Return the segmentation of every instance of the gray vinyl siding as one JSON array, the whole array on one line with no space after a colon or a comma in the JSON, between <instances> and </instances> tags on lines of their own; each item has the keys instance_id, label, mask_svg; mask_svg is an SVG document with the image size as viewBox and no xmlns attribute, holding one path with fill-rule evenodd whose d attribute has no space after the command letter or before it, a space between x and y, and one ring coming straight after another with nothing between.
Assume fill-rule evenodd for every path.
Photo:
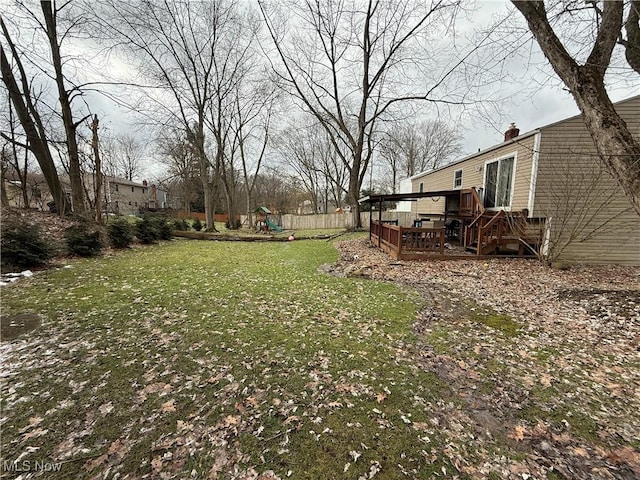
<instances>
[{"instance_id":1,"label":"gray vinyl siding","mask_svg":"<svg viewBox=\"0 0 640 480\"><path fill-rule=\"evenodd\" d=\"M580 117L574 117L540 129L541 133L533 208L533 215L550 219L550 231L551 248L557 259L572 262L605 264L610 263L640 265L640 218L633 209L630 202L613 178L606 170L597 157L593 143ZM616 109L626 122L635 137L640 139L640 96L616 104Z\"/></svg>"}]
</instances>

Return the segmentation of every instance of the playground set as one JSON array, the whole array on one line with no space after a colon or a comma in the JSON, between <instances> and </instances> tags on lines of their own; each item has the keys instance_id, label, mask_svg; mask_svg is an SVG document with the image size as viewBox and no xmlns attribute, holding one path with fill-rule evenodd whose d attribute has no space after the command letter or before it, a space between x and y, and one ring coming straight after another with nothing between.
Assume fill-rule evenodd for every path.
<instances>
[{"instance_id":1,"label":"playground set","mask_svg":"<svg viewBox=\"0 0 640 480\"><path fill-rule=\"evenodd\" d=\"M283 228L278 225L272 220L268 217L273 213L266 207L262 206L255 209L254 212L256 215L256 231L259 232L267 233L271 231L279 233L283 231Z\"/></svg>"}]
</instances>

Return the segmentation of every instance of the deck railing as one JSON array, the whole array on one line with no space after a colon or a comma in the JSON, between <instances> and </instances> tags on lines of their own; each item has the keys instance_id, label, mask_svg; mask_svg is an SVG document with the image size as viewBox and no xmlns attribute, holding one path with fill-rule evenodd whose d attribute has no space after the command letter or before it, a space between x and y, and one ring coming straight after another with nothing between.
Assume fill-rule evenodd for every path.
<instances>
[{"instance_id":1,"label":"deck railing","mask_svg":"<svg viewBox=\"0 0 640 480\"><path fill-rule=\"evenodd\" d=\"M422 254L427 255L432 255L437 252L440 256L444 256L445 231L444 227L438 228L423 228L403 227L377 221L373 221L371 225L371 239L376 245L396 258L418 257Z\"/></svg>"}]
</instances>

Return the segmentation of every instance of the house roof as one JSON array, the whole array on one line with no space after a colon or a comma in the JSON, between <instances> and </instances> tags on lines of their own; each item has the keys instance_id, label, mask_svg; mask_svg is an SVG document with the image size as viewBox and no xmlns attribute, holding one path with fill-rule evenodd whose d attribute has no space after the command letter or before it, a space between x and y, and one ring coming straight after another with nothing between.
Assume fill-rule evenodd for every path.
<instances>
[{"instance_id":1,"label":"house roof","mask_svg":"<svg viewBox=\"0 0 640 480\"><path fill-rule=\"evenodd\" d=\"M412 180L417 179L426 175L434 173L441 170L464 162L468 160L484 154L511 144L517 143L540 132L541 129L537 129L527 132L505 142L500 143L464 157L460 159L433 169L421 172L413 176L409 177ZM566 119L562 121L568 120Z\"/></svg>"},{"instance_id":2,"label":"house roof","mask_svg":"<svg viewBox=\"0 0 640 480\"><path fill-rule=\"evenodd\" d=\"M148 185L144 185L143 183L131 181L127 179L120 178L112 176L105 176L106 180L110 183L124 185L141 187L145 188L149 186Z\"/></svg>"},{"instance_id":3,"label":"house roof","mask_svg":"<svg viewBox=\"0 0 640 480\"><path fill-rule=\"evenodd\" d=\"M417 179L424 176L466 161L478 156L492 151L510 144L517 143L527 138L540 132L544 129L557 125L561 123L577 119L581 117L581 114L577 114L537 128L528 132L521 134L516 137L505 142L499 143L485 149L469 155L455 161L430 170L424 171L410 177L408 178L411 180ZM640 95L636 95L614 103L613 105L616 106L631 101L639 99Z\"/></svg>"}]
</instances>

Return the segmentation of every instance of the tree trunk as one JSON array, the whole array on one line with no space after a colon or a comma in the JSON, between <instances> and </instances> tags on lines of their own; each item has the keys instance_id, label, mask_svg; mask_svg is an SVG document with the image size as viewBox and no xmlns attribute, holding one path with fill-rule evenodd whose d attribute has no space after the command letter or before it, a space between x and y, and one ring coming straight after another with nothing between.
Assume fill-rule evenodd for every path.
<instances>
[{"instance_id":1,"label":"tree trunk","mask_svg":"<svg viewBox=\"0 0 640 480\"><path fill-rule=\"evenodd\" d=\"M3 81L7 87L10 98L15 108L16 113L31 147L30 148L36 158L44 176L51 194L54 200L58 214L61 216L65 215L67 205L66 196L59 179L46 139L41 136L33 118L31 115L16 81L2 45L0 45L0 69ZM30 94L27 90L24 94L25 98ZM19 61L14 55L14 60Z\"/></svg>"},{"instance_id":2,"label":"tree trunk","mask_svg":"<svg viewBox=\"0 0 640 480\"><path fill-rule=\"evenodd\" d=\"M13 153L16 160L17 173L20 181L24 206L25 210L30 208L30 201L28 189L28 160L29 150L25 147L24 156L24 168L25 169L21 170L17 161L17 150L16 145L17 144L13 143Z\"/></svg>"},{"instance_id":3,"label":"tree trunk","mask_svg":"<svg viewBox=\"0 0 640 480\"><path fill-rule=\"evenodd\" d=\"M633 0L631 3L629 13L625 24L625 28L627 35L627 39L621 42L625 49L625 54L627 61L636 73L640 74L640 0Z\"/></svg>"},{"instance_id":4,"label":"tree trunk","mask_svg":"<svg viewBox=\"0 0 640 480\"><path fill-rule=\"evenodd\" d=\"M47 0L42 0L41 5L46 25L46 32L49 40L55 74L55 79L58 91L64 128L65 128L66 140L69 158L69 173L72 196L73 210L78 213L84 213L86 210L84 193L77 142L76 133L77 126L73 121L73 116L70 103L69 95L65 87L59 46L57 37L56 20L51 1Z\"/></svg>"},{"instance_id":5,"label":"tree trunk","mask_svg":"<svg viewBox=\"0 0 640 480\"><path fill-rule=\"evenodd\" d=\"M208 177L202 177L204 193L205 217L207 231L216 231L215 226L215 208L214 195L213 188L211 188L211 182L208 181Z\"/></svg>"},{"instance_id":6,"label":"tree trunk","mask_svg":"<svg viewBox=\"0 0 640 480\"><path fill-rule=\"evenodd\" d=\"M28 139L25 144L24 153L24 168L21 168L18 158L18 151L17 147L18 143L15 132L14 114L11 102L9 102L9 119L12 155L13 155L15 172L18 177L20 184L20 188L23 201L23 208L28 209L30 208L30 201L28 189L28 167L29 145Z\"/></svg>"},{"instance_id":7,"label":"tree trunk","mask_svg":"<svg viewBox=\"0 0 640 480\"><path fill-rule=\"evenodd\" d=\"M604 83L604 75L610 62L611 54L621 32L623 8L622 2L604 2L603 14L595 42L585 65L580 65L570 56L549 24L543 2L529 2L513 1L514 5L523 15L527 21L530 29L553 68L572 94L581 112L586 127L593 140L600 159L628 197L635 211L640 215L640 142L632 136L625 122L616 112L606 90Z\"/></svg>"},{"instance_id":8,"label":"tree trunk","mask_svg":"<svg viewBox=\"0 0 640 480\"><path fill-rule=\"evenodd\" d=\"M8 163L7 159L5 155L5 150L3 146L1 154L2 156L0 159L0 203L4 206L9 206L9 201L6 188L5 181L6 174L8 167Z\"/></svg>"},{"instance_id":9,"label":"tree trunk","mask_svg":"<svg viewBox=\"0 0 640 480\"><path fill-rule=\"evenodd\" d=\"M352 225L354 229L361 229L362 225L360 213L360 205L359 201L361 184L360 179L360 169L358 164L358 168L354 167L350 172L349 187L349 191L348 196L351 207L352 221Z\"/></svg>"}]
</instances>

